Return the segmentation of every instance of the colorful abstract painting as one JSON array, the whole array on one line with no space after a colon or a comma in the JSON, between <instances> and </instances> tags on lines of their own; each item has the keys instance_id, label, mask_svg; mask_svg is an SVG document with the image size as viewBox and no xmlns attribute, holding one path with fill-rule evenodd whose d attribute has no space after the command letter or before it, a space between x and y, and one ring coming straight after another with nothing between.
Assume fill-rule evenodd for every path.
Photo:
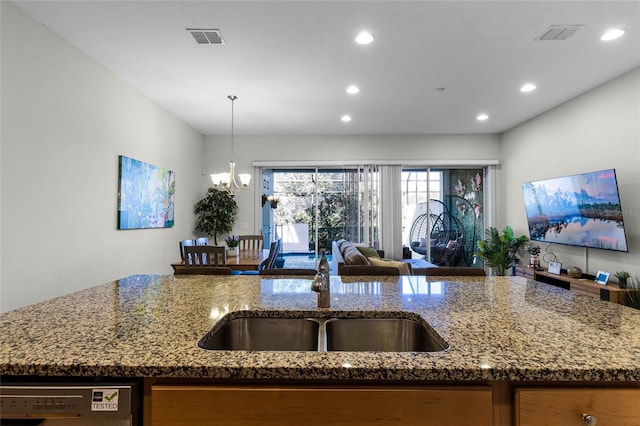
<instances>
[{"instance_id":1,"label":"colorful abstract painting","mask_svg":"<svg viewBox=\"0 0 640 426\"><path fill-rule=\"evenodd\" d=\"M124 156L119 156L118 218L118 229L131 229L164 228L173 227L174 223L175 189L175 175L173 171L162 168L134 159Z\"/></svg>"}]
</instances>

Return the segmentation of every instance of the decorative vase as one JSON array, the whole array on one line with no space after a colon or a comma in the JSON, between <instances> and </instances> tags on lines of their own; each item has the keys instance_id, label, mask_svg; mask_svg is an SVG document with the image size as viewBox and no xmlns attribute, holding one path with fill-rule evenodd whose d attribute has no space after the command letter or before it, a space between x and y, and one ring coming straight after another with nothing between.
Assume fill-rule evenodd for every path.
<instances>
[{"instance_id":1,"label":"decorative vase","mask_svg":"<svg viewBox=\"0 0 640 426\"><path fill-rule=\"evenodd\" d=\"M627 278L621 278L620 277L618 285L620 287L618 288L625 289L627 288Z\"/></svg>"},{"instance_id":2,"label":"decorative vase","mask_svg":"<svg viewBox=\"0 0 640 426\"><path fill-rule=\"evenodd\" d=\"M238 248L237 246L235 247L227 247L227 255L232 256L237 256L238 254Z\"/></svg>"},{"instance_id":3,"label":"decorative vase","mask_svg":"<svg viewBox=\"0 0 640 426\"><path fill-rule=\"evenodd\" d=\"M539 270L541 269L540 265L540 261L538 255L531 255L530 258L530 267L534 269L535 270Z\"/></svg>"},{"instance_id":4,"label":"decorative vase","mask_svg":"<svg viewBox=\"0 0 640 426\"><path fill-rule=\"evenodd\" d=\"M494 267L489 267L489 276L504 276L506 275L506 271L504 267L496 266L492 266Z\"/></svg>"},{"instance_id":5,"label":"decorative vase","mask_svg":"<svg viewBox=\"0 0 640 426\"><path fill-rule=\"evenodd\" d=\"M582 275L582 271L580 268L576 267L572 267L567 269L567 273L569 277L574 278L580 278Z\"/></svg>"}]
</instances>

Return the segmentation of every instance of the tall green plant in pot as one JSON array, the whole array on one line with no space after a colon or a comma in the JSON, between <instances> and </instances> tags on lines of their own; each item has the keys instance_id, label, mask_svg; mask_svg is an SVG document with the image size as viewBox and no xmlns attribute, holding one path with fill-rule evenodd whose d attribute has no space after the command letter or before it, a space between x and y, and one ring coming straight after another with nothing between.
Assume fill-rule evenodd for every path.
<instances>
[{"instance_id":1,"label":"tall green plant in pot","mask_svg":"<svg viewBox=\"0 0 640 426\"><path fill-rule=\"evenodd\" d=\"M484 260L485 264L493 269L495 275L504 276L509 268L516 265L518 261L517 252L530 240L524 235L515 238L513 229L509 226L505 226L501 233L494 227L490 227L485 230L485 240L478 240L478 249L475 254L479 257Z\"/></svg>"},{"instance_id":2,"label":"tall green plant in pot","mask_svg":"<svg viewBox=\"0 0 640 426\"><path fill-rule=\"evenodd\" d=\"M196 231L204 233L208 236L213 237L215 245L218 245L217 238L218 234L226 234L231 232L237 216L238 207L233 197L226 192L210 187L204 197L196 203L194 210L196 216Z\"/></svg>"}]
</instances>

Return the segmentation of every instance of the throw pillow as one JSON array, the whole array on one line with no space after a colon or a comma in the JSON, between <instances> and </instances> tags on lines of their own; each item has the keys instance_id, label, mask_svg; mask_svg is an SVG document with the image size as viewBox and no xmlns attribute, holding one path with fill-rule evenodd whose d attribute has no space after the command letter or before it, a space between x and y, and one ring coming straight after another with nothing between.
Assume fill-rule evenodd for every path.
<instances>
[{"instance_id":1,"label":"throw pillow","mask_svg":"<svg viewBox=\"0 0 640 426\"><path fill-rule=\"evenodd\" d=\"M342 257L345 258L346 252L348 248L352 246L352 243L345 240L342 240L342 241L339 246L339 250Z\"/></svg>"},{"instance_id":2,"label":"throw pillow","mask_svg":"<svg viewBox=\"0 0 640 426\"><path fill-rule=\"evenodd\" d=\"M391 259L379 258L369 258L371 265L376 266L390 266L399 269L401 275L411 275L410 265L408 263Z\"/></svg>"},{"instance_id":3,"label":"throw pillow","mask_svg":"<svg viewBox=\"0 0 640 426\"><path fill-rule=\"evenodd\" d=\"M371 247L365 246L358 246L357 244L356 248L366 257L369 258L373 257L378 258L380 257L376 249Z\"/></svg>"},{"instance_id":4,"label":"throw pillow","mask_svg":"<svg viewBox=\"0 0 640 426\"><path fill-rule=\"evenodd\" d=\"M370 264L366 257L354 246L346 248L344 255L345 263L349 265L368 265Z\"/></svg>"}]
</instances>

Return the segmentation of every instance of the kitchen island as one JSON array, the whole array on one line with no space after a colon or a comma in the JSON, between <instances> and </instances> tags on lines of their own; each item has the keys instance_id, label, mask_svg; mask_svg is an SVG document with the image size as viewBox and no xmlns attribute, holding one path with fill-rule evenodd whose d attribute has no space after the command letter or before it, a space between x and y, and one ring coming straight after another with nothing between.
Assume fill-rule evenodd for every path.
<instances>
[{"instance_id":1,"label":"kitchen island","mask_svg":"<svg viewBox=\"0 0 640 426\"><path fill-rule=\"evenodd\" d=\"M545 389L549 386L618 392L633 391L636 399L640 388L640 310L602 301L520 277L440 277L436 280L419 277L331 277L331 309L316 309L316 294L310 291L310 280L293 278L267 279L257 276L160 276L136 275L0 315L1 376L134 377L145 379L145 424L164 424L159 411L151 421L153 390L170 390L172 386L208 385L233 386L310 386L314 388L398 389L468 386L490 391L489 423L494 425L527 424L514 404L525 401L520 391ZM434 352L344 352L211 351L199 348L197 342L225 316L243 310L270 316L289 315L312 317L321 315L360 316L419 315L449 346L447 350ZM637 407L624 417L637 423L640 413ZM623 406L627 392L613 396Z\"/></svg>"}]
</instances>

